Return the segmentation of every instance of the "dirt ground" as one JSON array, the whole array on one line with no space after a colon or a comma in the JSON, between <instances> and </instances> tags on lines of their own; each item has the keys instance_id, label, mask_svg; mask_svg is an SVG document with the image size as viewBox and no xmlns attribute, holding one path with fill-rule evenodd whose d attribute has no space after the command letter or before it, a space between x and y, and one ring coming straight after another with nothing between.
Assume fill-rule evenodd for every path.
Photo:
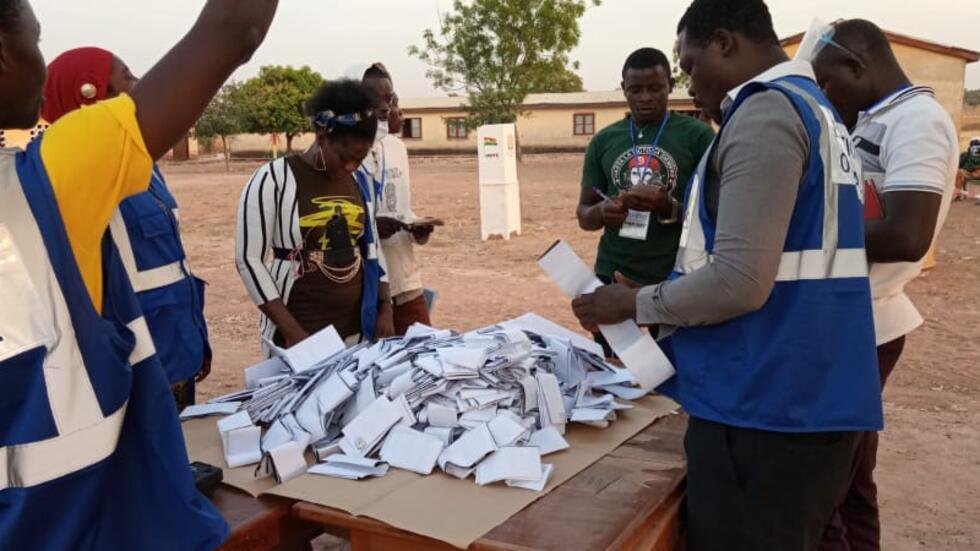
<instances>
[{"instance_id":1,"label":"dirt ground","mask_svg":"<svg viewBox=\"0 0 980 551\"><path fill-rule=\"evenodd\" d=\"M927 322L910 336L905 353L885 391L886 430L882 436L878 472L885 550L980 550L980 219L980 206L959 202L954 205L939 242L938 267L910 285L909 291ZM442 217L449 223L418 253L427 285L440 293L433 319L435 326L465 330L533 311L571 327L576 327L567 301L539 271L534 260L556 239L566 239L590 262L599 236L580 231L574 218L581 159L574 155L528 156L520 169L524 232L513 240L480 241L476 161L462 158L415 159L412 168L413 201L417 214ZM236 164L229 173L219 164L169 165L163 168L180 204L183 238L195 272L208 281L207 314L215 356L213 375L199 389L205 398L239 389L243 383L242 370L259 359L258 312L245 293L234 265L234 225L239 193L256 164Z\"/></svg>"}]
</instances>

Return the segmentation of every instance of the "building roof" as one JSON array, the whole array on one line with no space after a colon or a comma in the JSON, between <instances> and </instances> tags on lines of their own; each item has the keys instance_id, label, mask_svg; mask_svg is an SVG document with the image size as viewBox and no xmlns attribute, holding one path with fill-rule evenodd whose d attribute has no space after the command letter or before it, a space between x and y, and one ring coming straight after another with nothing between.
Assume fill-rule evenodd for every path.
<instances>
[{"instance_id":1,"label":"building roof","mask_svg":"<svg viewBox=\"0 0 980 551\"><path fill-rule=\"evenodd\" d=\"M914 48L928 51L952 57L960 58L969 63L980 61L980 52L959 47L942 44L882 29L884 33L890 42ZM805 33L801 32L785 38L781 39L780 44L785 47L802 41L802 39Z\"/></svg>"},{"instance_id":2,"label":"building roof","mask_svg":"<svg viewBox=\"0 0 980 551\"><path fill-rule=\"evenodd\" d=\"M609 91L562 93L529 94L523 104L524 109L559 108L598 106L614 106L619 105L626 106L626 102L621 90L609 90ZM464 96L450 97L407 98L399 100L400 108L404 111L460 111L465 109L467 98ZM691 101L686 89L677 86L669 98L671 102Z\"/></svg>"}]
</instances>

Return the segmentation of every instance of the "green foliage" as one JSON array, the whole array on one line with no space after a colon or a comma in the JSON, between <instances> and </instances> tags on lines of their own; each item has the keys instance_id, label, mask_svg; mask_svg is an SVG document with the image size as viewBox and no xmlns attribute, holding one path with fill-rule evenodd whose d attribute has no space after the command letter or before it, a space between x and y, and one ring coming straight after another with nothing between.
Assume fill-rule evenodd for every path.
<instances>
[{"instance_id":1,"label":"green foliage","mask_svg":"<svg viewBox=\"0 0 980 551\"><path fill-rule=\"evenodd\" d=\"M680 57L678 45L677 47L676 43L673 49L671 67L672 65L672 75L675 81L675 87L682 89L688 88L690 84L690 78L680 67Z\"/></svg>"},{"instance_id":2,"label":"green foliage","mask_svg":"<svg viewBox=\"0 0 980 551\"><path fill-rule=\"evenodd\" d=\"M426 74L436 87L448 92L465 92L469 98L467 126L474 127L484 124L514 122L521 111L520 107L528 93L578 91L582 89L581 79L572 71L579 66L569 61L569 52L578 44L580 37L579 20L590 5L600 5L600 0L454 0L453 10L442 19L438 33L429 28L423 33L423 46L412 46L408 52L430 66Z\"/></svg>"},{"instance_id":3,"label":"green foliage","mask_svg":"<svg viewBox=\"0 0 980 551\"><path fill-rule=\"evenodd\" d=\"M243 112L241 103L239 99L241 85L236 83L229 83L222 88L207 107L195 126L193 132L196 139L207 140L217 137L225 137L237 134L243 131Z\"/></svg>"},{"instance_id":4,"label":"green foliage","mask_svg":"<svg viewBox=\"0 0 980 551\"><path fill-rule=\"evenodd\" d=\"M292 141L294 137L309 130L309 123L303 111L303 103L325 82L323 76L306 66L296 69L289 66L266 66L261 68L259 74L242 85L240 99L244 114L244 131L261 134L285 134L287 142L287 151L291 149Z\"/></svg>"}]
</instances>

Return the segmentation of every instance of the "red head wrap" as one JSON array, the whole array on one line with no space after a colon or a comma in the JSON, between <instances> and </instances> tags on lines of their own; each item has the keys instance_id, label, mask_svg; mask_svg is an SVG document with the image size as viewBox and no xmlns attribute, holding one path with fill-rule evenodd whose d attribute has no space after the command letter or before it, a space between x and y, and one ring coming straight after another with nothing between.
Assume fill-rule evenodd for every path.
<instances>
[{"instance_id":1,"label":"red head wrap","mask_svg":"<svg viewBox=\"0 0 980 551\"><path fill-rule=\"evenodd\" d=\"M42 107L42 116L48 123L53 123L64 115L85 105L89 105L106 98L110 82L114 54L99 48L89 47L70 50L57 57L49 66L44 92L44 103Z\"/></svg>"}]
</instances>

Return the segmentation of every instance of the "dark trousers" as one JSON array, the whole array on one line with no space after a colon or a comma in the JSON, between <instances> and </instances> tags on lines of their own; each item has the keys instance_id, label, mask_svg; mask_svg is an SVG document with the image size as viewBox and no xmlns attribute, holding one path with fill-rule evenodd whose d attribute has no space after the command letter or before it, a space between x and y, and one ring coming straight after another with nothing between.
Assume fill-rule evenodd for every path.
<instances>
[{"instance_id":1,"label":"dark trousers","mask_svg":"<svg viewBox=\"0 0 980 551\"><path fill-rule=\"evenodd\" d=\"M740 428L691 417L685 439L688 461L687 510L689 551L808 551L817 549L824 529L832 514L842 487L849 475L858 432L782 433Z\"/></svg>"},{"instance_id":2,"label":"dark trousers","mask_svg":"<svg viewBox=\"0 0 980 551\"><path fill-rule=\"evenodd\" d=\"M877 432L864 432L860 436L852 467L852 474L840 497L837 509L825 531L820 549L824 551L880 551L880 526L876 484L872 475L875 468L879 437ZM899 339L882 345L877 348L882 389L901 355L905 344L905 336Z\"/></svg>"},{"instance_id":3,"label":"dark trousers","mask_svg":"<svg viewBox=\"0 0 980 551\"><path fill-rule=\"evenodd\" d=\"M394 323L396 335L404 335L408 329L412 325L417 322L427 325L431 325L428 306L423 294L417 298L404 304L394 306L393 311Z\"/></svg>"}]
</instances>

